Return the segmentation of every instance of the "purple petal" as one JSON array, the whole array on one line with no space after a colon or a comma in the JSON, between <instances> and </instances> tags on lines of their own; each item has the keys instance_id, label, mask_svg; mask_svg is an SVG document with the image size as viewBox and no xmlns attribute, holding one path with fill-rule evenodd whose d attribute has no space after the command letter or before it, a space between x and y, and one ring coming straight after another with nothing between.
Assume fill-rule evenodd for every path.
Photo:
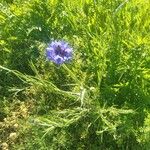
<instances>
[{"instance_id":1,"label":"purple petal","mask_svg":"<svg viewBox=\"0 0 150 150\"><path fill-rule=\"evenodd\" d=\"M55 63L58 64L62 64L64 61L62 57L58 56L57 55L54 59Z\"/></svg>"}]
</instances>

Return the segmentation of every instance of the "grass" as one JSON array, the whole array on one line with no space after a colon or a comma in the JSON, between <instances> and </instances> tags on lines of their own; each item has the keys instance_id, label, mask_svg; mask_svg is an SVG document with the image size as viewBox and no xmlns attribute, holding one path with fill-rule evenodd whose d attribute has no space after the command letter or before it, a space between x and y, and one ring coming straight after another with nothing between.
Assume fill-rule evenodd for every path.
<instances>
[{"instance_id":1,"label":"grass","mask_svg":"<svg viewBox=\"0 0 150 150\"><path fill-rule=\"evenodd\" d=\"M1 38L0 43L1 47L0 64L0 146L2 150L10 149L13 150L72 150L117 150L128 150L132 149L141 150L149 150L150 148L150 78L150 29L149 27L150 21L149 17L150 7L148 0L100 0L75 0L71 1L67 0L42 0L27 0L23 1L19 0L2 0L0 4L1 6L0 16L1 20L0 24L1 28L0 34ZM59 40L64 40L69 42L74 51L73 58L71 62L59 66L47 60L45 54L45 50L48 44L54 39Z\"/></svg>"}]
</instances>

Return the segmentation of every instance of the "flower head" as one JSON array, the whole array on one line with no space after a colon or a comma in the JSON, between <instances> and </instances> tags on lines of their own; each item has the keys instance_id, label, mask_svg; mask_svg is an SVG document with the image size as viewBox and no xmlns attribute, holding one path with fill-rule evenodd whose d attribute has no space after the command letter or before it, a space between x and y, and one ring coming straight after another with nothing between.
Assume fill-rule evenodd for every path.
<instances>
[{"instance_id":1,"label":"flower head","mask_svg":"<svg viewBox=\"0 0 150 150\"><path fill-rule=\"evenodd\" d=\"M47 58L57 64L61 64L67 61L72 59L72 48L68 45L69 44L63 41L53 41L53 43L52 41L46 49L46 54Z\"/></svg>"}]
</instances>

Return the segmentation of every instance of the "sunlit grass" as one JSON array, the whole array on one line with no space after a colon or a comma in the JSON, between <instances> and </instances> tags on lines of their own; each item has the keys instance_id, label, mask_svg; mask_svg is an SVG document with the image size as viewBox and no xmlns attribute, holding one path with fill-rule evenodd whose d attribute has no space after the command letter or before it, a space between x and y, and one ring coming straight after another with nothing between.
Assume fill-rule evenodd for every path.
<instances>
[{"instance_id":1,"label":"sunlit grass","mask_svg":"<svg viewBox=\"0 0 150 150\"><path fill-rule=\"evenodd\" d=\"M0 19L1 30L0 33L1 38L0 75L0 142L2 149L26 149L31 150L38 149L42 150L57 149L82 149L99 150L108 149L112 150L119 149L123 150L126 149L149 150L150 146L149 142L150 138L149 122L150 106L150 41L149 25L150 7L148 0L105 0L101 1L95 0L76 0L71 1L67 0L42 0L27 0L23 1L19 0L9 1L2 0L1 4ZM62 65L58 65L46 59L46 49L49 43L55 40L64 40L68 42L73 49L73 57L71 61Z\"/></svg>"}]
</instances>

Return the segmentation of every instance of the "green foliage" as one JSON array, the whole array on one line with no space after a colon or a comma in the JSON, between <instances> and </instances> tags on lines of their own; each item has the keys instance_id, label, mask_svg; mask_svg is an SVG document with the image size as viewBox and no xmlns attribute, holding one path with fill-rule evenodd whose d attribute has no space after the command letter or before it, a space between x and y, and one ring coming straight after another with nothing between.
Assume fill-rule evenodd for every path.
<instances>
[{"instance_id":1,"label":"green foliage","mask_svg":"<svg viewBox=\"0 0 150 150\"><path fill-rule=\"evenodd\" d=\"M0 89L1 93L0 98L0 143L2 149L25 149L32 150L37 149L44 150L71 149L80 150L84 149L95 150L135 149L150 150L150 131L149 127L150 121L150 37L149 31L150 17L150 6L148 0L105 0L101 1L95 0L76 0L71 1L67 0L42 0L27 0L23 1L19 0L1 0L0 23L1 29L0 34L1 38L0 43L1 47L0 64ZM73 60L69 63L58 66L46 60L45 53L45 49L50 41L55 39L63 39L69 42L74 50L74 55Z\"/></svg>"}]
</instances>

